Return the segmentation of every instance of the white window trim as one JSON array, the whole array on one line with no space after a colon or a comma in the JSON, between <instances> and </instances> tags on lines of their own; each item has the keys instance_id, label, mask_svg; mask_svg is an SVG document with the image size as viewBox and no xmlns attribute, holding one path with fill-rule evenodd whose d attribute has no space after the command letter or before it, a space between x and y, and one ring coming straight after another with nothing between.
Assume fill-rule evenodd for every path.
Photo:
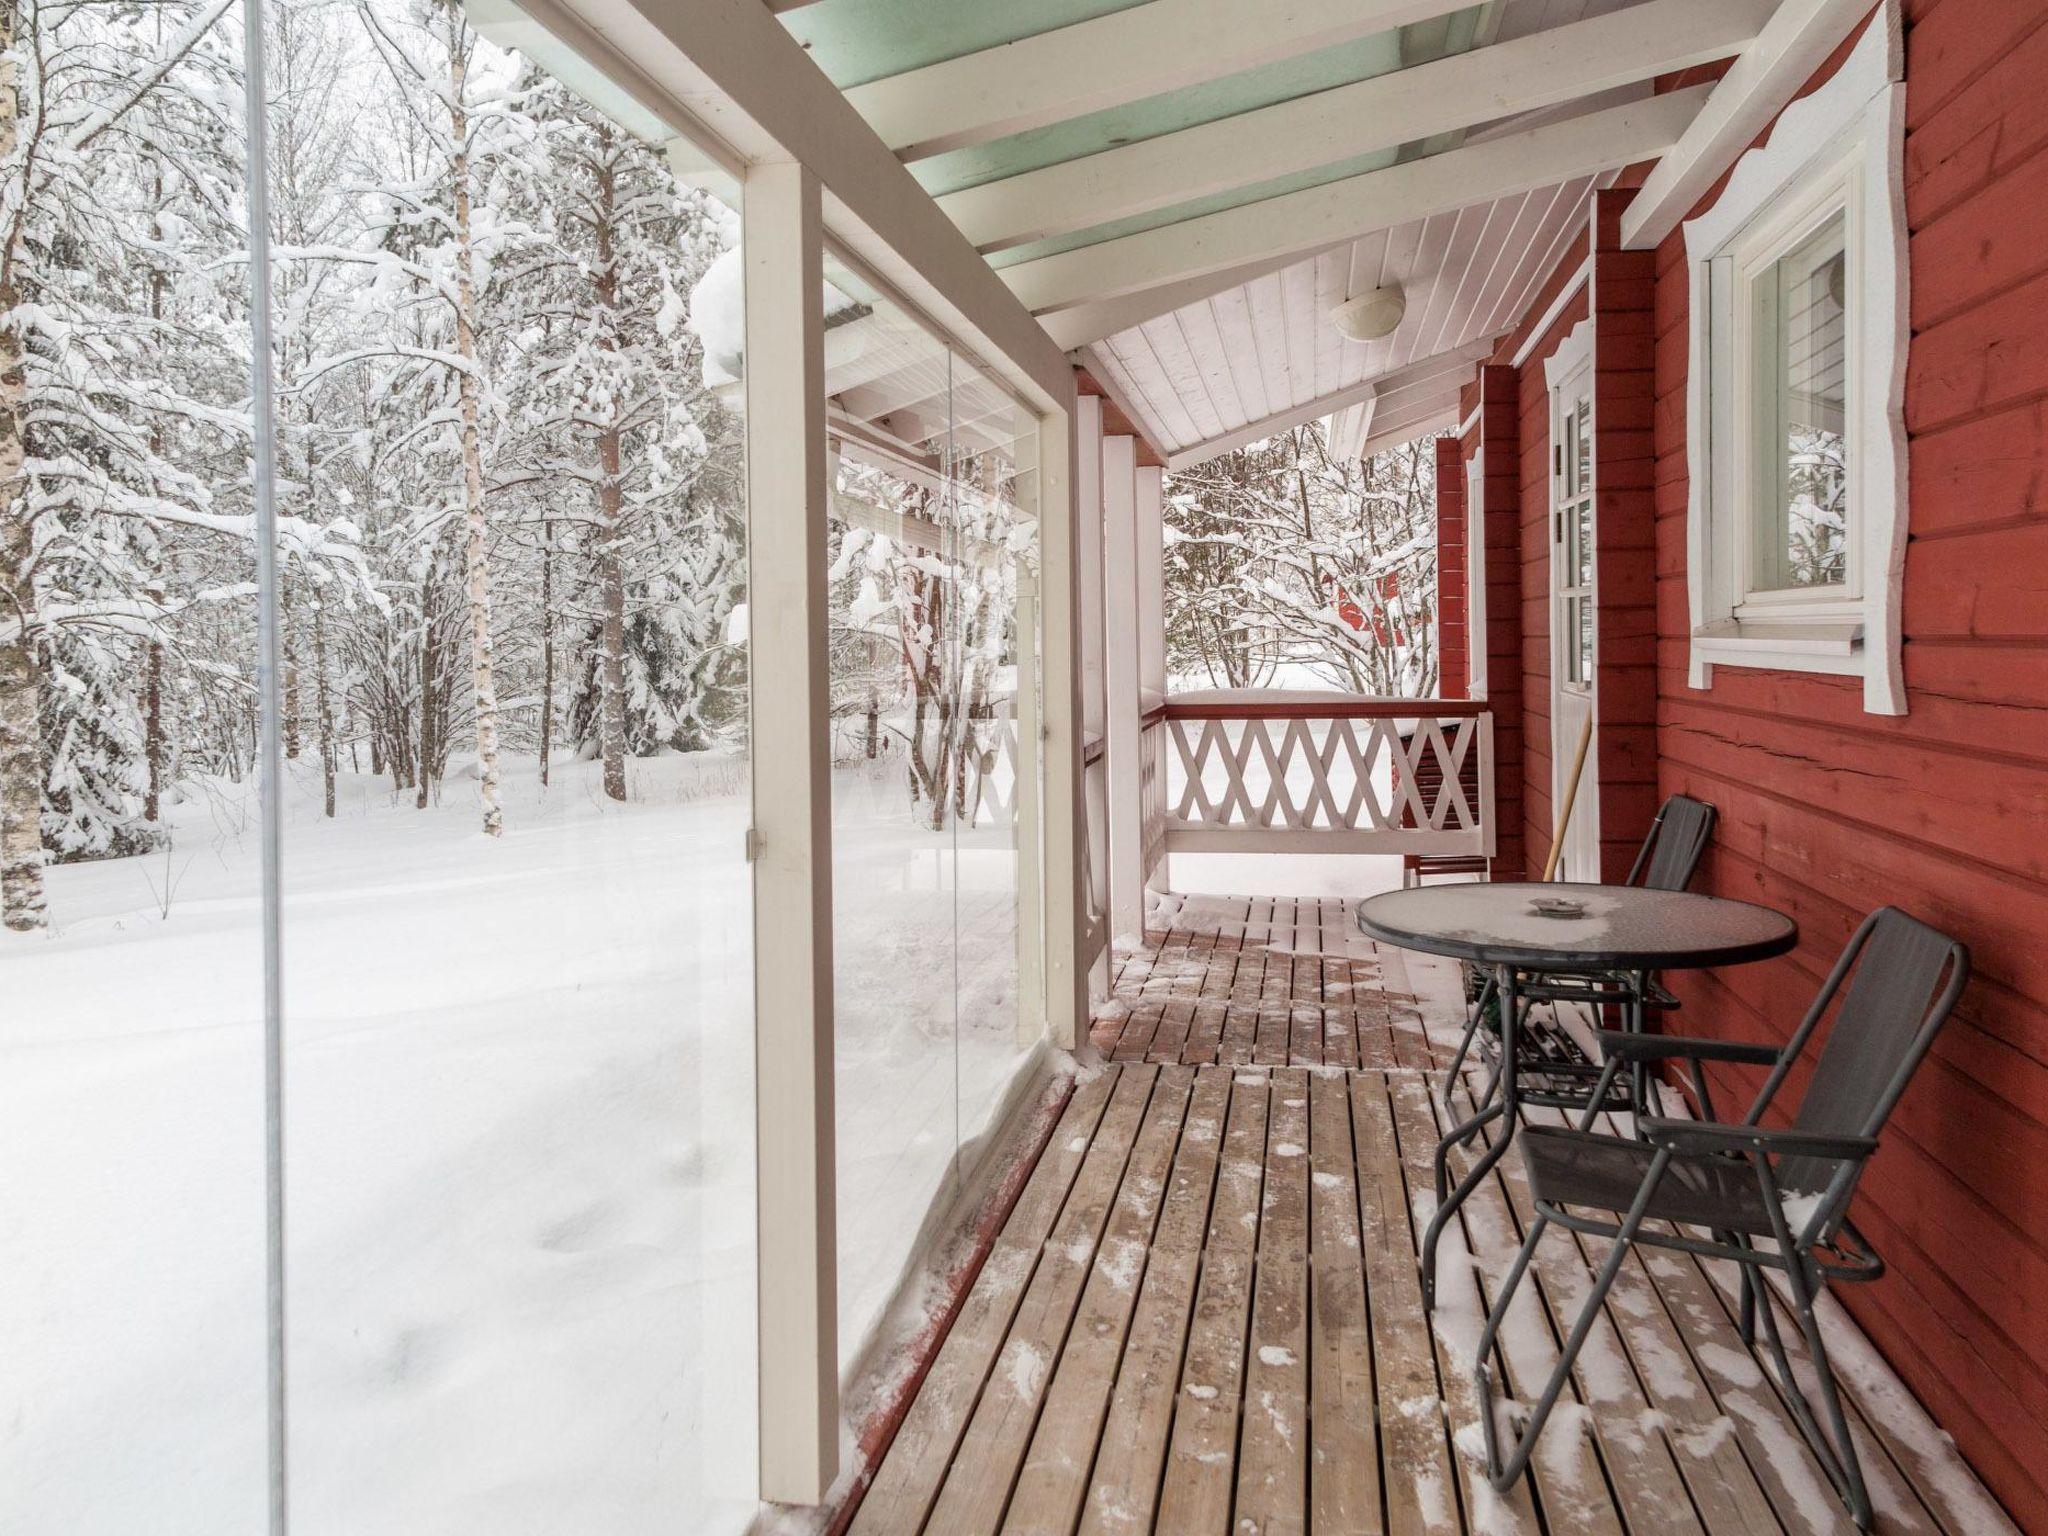
<instances>
[{"instance_id":1,"label":"white window trim","mask_svg":"<svg viewBox=\"0 0 2048 1536\"><path fill-rule=\"evenodd\" d=\"M1690 280L1690 337L1687 386L1690 463L1687 544L1691 688L1709 689L1717 664L1861 677L1866 712L1898 715L1907 712L1900 653L1900 613L1907 531L1906 437L1903 412L1908 326L1907 230L1903 189L1903 49L1897 6L1886 4L1833 78L1783 111L1767 142L1741 156L1714 207L1684 225ZM1740 498L1751 494L1735 450L1739 404L1735 366L1713 373L1713 359L1735 357L1735 253L1763 220L1775 224L1792 207L1817 220L1846 175L1851 260L1849 350L1853 514L1848 591L1838 597L1782 602L1784 618L1759 616L1747 593Z\"/></svg>"},{"instance_id":2,"label":"white window trim","mask_svg":"<svg viewBox=\"0 0 2048 1536\"><path fill-rule=\"evenodd\" d=\"M1467 575L1467 638L1468 696L1477 699L1487 698L1488 666L1486 526L1484 500L1484 446L1461 460L1465 480Z\"/></svg>"}]
</instances>

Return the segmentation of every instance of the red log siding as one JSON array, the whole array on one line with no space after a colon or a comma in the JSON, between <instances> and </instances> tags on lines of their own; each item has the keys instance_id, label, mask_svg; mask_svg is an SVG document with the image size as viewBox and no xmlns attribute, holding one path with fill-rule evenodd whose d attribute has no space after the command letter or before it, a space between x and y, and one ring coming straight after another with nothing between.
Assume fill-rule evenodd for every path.
<instances>
[{"instance_id":1,"label":"red log siding","mask_svg":"<svg viewBox=\"0 0 2048 1536\"><path fill-rule=\"evenodd\" d=\"M1922 0L1908 10L1906 155L1913 341L1908 363L1911 511L1904 622L1909 713L1900 719L1863 714L1858 685L1842 679L1719 668L1708 691L1686 687L1685 440L1687 276L1678 235L1656 253L1656 463L1660 790L1695 792L1721 807L1721 829L1704 871L1707 888L1770 902L1798 916L1803 944L1793 957L1685 984L1685 1028L1716 1034L1779 1037L1862 912L1892 901L1962 936L1974 949L1978 978L1905 1103L1865 1185L1858 1218L1893 1266L1879 1285L1843 1288L1842 1299L2026 1529L2048 1528L2048 1322L2036 1299L2048 1294L2048 1238L2035 1214L2048 1207L2048 605L2048 98L2048 8L2023 0ZM1752 1085L1728 1073L1729 1095Z\"/></svg>"},{"instance_id":2,"label":"red log siding","mask_svg":"<svg viewBox=\"0 0 2048 1536\"><path fill-rule=\"evenodd\" d=\"M1525 777L1514 770L1525 760L1527 729L1524 716L1521 521L1518 375L1511 366L1482 367L1475 392L1476 430L1483 453L1484 483L1473 490L1479 502L1471 514L1484 531L1486 556L1487 682L1494 720L1497 842L1492 874L1498 879L1519 879L1529 867L1524 826Z\"/></svg>"},{"instance_id":3,"label":"red log siding","mask_svg":"<svg viewBox=\"0 0 2048 1536\"><path fill-rule=\"evenodd\" d=\"M1488 635L1492 694L1520 696L1526 862L1538 868L1549 843L1548 406L1541 363L1589 306L1596 313L1601 699L1600 789L1610 871L1647 822L1650 799L1684 790L1716 803L1723 817L1701 884L1791 911L1803 932L1794 956L1680 982L1686 1031L1781 1040L1861 914L1894 901L1969 942L1978 970L1967 998L1908 1097L1865 1185L1858 1218L1893 1266L1878 1285L1842 1288L1842 1299L2025 1528L2048 1531L2048 1290L2048 1006L2048 90L2048 6L2033 0L1907 0L1907 167L1912 333L1907 389L1912 525L1905 584L1906 717L1865 715L1855 681L1720 667L1710 691L1686 687L1687 276L1679 234L1650 254L1615 249L1616 195L1599 200L1588 239L1571 245L1539 300L1468 394L1519 403L1488 439L1489 467L1518 460L1515 513L1486 493L1488 553L1511 526L1516 584L1489 616L1519 616L1520 636ZM1594 251L1592 294L1567 306L1517 370L1506 365L1587 258ZM1755 1078L1720 1072L1724 1106L1744 1104ZM1807 86L1816 87L1848 52L1847 42Z\"/></svg>"},{"instance_id":4,"label":"red log siding","mask_svg":"<svg viewBox=\"0 0 2048 1536\"><path fill-rule=\"evenodd\" d=\"M1470 694L1469 629L1466 492L1464 464L1457 438L1443 435L1434 441L1437 517L1437 647L1440 695L1460 699Z\"/></svg>"},{"instance_id":5,"label":"red log siding","mask_svg":"<svg viewBox=\"0 0 2048 1536\"><path fill-rule=\"evenodd\" d=\"M1595 194L1588 301L1594 318L1593 365L1595 447L1597 711L1596 745L1603 877L1625 879L1658 803L1655 534L1655 252L1622 249L1618 222L1634 192L1613 189Z\"/></svg>"}]
</instances>

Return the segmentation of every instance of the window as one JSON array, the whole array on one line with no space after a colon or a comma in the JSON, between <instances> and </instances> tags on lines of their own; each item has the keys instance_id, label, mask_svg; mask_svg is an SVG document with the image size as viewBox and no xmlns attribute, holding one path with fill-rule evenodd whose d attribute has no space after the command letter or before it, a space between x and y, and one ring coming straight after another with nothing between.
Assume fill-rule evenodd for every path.
<instances>
[{"instance_id":1,"label":"window","mask_svg":"<svg viewBox=\"0 0 2048 1536\"><path fill-rule=\"evenodd\" d=\"M1849 471L1846 412L1847 262L1845 210L1836 207L1821 224L1747 278L1751 406L1746 457L1751 467L1748 594L1753 598L1849 586Z\"/></svg>"},{"instance_id":2,"label":"window","mask_svg":"<svg viewBox=\"0 0 2048 1536\"><path fill-rule=\"evenodd\" d=\"M1768 142L1741 158L1715 207L1685 226L1691 271L1689 583L1692 687L1709 688L1716 664L1860 676L1870 712L1904 712L1898 655L1898 591L1903 565L1906 491L1902 413L1905 272L1899 167L1903 92L1892 39L1880 24L1870 28L1837 75L1786 110Z\"/></svg>"}]
</instances>

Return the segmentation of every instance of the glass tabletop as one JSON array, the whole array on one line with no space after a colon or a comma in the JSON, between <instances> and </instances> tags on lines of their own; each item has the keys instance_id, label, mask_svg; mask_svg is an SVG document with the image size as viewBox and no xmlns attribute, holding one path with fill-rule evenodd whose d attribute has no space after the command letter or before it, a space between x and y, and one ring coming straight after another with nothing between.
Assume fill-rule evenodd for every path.
<instances>
[{"instance_id":1,"label":"glass tabletop","mask_svg":"<svg viewBox=\"0 0 2048 1536\"><path fill-rule=\"evenodd\" d=\"M1608 885L1524 882L1452 884L1408 889L1372 897L1357 906L1357 926L1370 938L1405 948L1488 964L1505 964L1532 971L1611 968L1635 970L1685 969L1756 960L1787 952L1797 941L1797 926L1789 916L1756 904L1700 894Z\"/></svg>"}]
</instances>

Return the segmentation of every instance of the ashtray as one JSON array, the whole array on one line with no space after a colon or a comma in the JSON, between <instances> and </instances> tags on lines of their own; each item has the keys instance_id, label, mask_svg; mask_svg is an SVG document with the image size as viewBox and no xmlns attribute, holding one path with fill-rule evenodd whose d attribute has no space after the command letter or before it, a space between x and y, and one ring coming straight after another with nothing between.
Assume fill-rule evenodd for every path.
<instances>
[{"instance_id":1,"label":"ashtray","mask_svg":"<svg viewBox=\"0 0 2048 1536\"><path fill-rule=\"evenodd\" d=\"M1538 915L1556 918L1575 918L1584 916L1587 910L1586 903L1580 900L1557 897L1539 897L1531 900L1531 910Z\"/></svg>"}]
</instances>

